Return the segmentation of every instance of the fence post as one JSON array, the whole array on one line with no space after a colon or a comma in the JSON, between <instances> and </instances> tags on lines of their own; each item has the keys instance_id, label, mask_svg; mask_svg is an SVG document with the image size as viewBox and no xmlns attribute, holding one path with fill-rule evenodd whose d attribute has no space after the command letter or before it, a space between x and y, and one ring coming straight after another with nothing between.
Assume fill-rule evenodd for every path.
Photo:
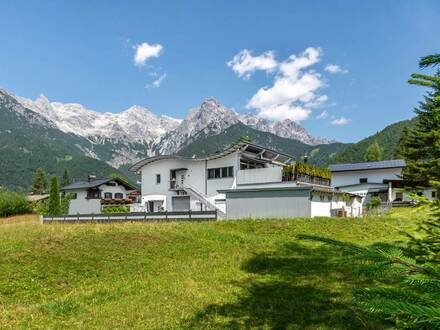
<instances>
[{"instance_id":1,"label":"fence post","mask_svg":"<svg viewBox=\"0 0 440 330\"><path fill-rule=\"evenodd\" d=\"M191 209L189 209L189 218L191 221Z\"/></svg>"},{"instance_id":2,"label":"fence post","mask_svg":"<svg viewBox=\"0 0 440 330\"><path fill-rule=\"evenodd\" d=\"M165 220L168 221L168 212L169 211L165 210Z\"/></svg>"}]
</instances>

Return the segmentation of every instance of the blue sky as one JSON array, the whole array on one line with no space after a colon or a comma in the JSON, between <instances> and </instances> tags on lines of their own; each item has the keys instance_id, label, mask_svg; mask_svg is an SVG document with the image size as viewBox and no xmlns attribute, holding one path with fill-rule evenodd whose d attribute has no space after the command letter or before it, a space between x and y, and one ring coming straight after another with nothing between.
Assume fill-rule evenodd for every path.
<instances>
[{"instance_id":1,"label":"blue sky","mask_svg":"<svg viewBox=\"0 0 440 330\"><path fill-rule=\"evenodd\" d=\"M34 98L43 93L52 101L77 102L97 111L118 112L135 104L146 106L153 112L183 118L189 108L198 106L204 98L211 96L239 112L254 111L267 118L297 118L312 134L347 141L356 141L396 121L409 118L424 91L406 83L410 74L416 70L419 57L440 51L438 24L440 20L440 1L385 1L372 1L130 1L0 1L0 86L18 95Z\"/></svg>"}]
</instances>

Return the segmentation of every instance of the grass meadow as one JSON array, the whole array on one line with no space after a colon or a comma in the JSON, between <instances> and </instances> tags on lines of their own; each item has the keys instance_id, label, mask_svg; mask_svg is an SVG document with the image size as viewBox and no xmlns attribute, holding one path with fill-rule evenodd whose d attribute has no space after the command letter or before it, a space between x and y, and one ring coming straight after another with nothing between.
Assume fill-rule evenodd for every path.
<instances>
[{"instance_id":1,"label":"grass meadow","mask_svg":"<svg viewBox=\"0 0 440 330\"><path fill-rule=\"evenodd\" d=\"M384 216L374 216L356 219L346 218L317 218L311 219L226 221L195 223L181 222L159 223L81 224L39 224L37 216L31 215L0 219L0 329L32 328L41 329L96 328L101 329L120 328L165 329L182 328L193 329L246 328L269 329L334 329L385 328L387 324L377 323L358 311L351 301L351 291L367 284L354 275L351 267L335 262L341 253L317 242L300 240L296 237L302 234L319 236L366 245L382 242L393 244L406 239L402 230L412 230L420 218L426 215L426 211L414 209L396 209Z\"/></svg>"}]
</instances>

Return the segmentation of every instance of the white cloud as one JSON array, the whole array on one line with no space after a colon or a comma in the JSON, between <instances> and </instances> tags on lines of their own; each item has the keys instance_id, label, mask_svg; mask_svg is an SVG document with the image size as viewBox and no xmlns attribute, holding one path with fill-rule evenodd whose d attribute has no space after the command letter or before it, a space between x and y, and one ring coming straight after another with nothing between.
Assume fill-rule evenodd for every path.
<instances>
[{"instance_id":1,"label":"white cloud","mask_svg":"<svg viewBox=\"0 0 440 330\"><path fill-rule=\"evenodd\" d=\"M166 77L167 76L165 72L150 84L146 85L146 87L147 89L152 88L156 88L160 87L160 86Z\"/></svg>"},{"instance_id":2,"label":"white cloud","mask_svg":"<svg viewBox=\"0 0 440 330\"><path fill-rule=\"evenodd\" d=\"M244 77L244 79L249 79L252 74L257 70L263 70L261 71L271 72L276 68L278 64L275 58L275 53L272 51L268 51L258 56L253 56L250 50L244 49L234 56L232 60L226 63L239 77Z\"/></svg>"},{"instance_id":3,"label":"white cloud","mask_svg":"<svg viewBox=\"0 0 440 330\"><path fill-rule=\"evenodd\" d=\"M141 66L145 65L147 61L151 58L155 58L159 57L163 49L163 45L157 44L151 45L145 42L144 43L136 45L133 47L135 50L134 62L136 66Z\"/></svg>"},{"instance_id":4,"label":"white cloud","mask_svg":"<svg viewBox=\"0 0 440 330\"><path fill-rule=\"evenodd\" d=\"M316 119L321 120L319 119L324 119L328 117L328 112L324 110L325 111L322 111L317 117L316 115Z\"/></svg>"},{"instance_id":5,"label":"white cloud","mask_svg":"<svg viewBox=\"0 0 440 330\"><path fill-rule=\"evenodd\" d=\"M324 81L320 74L310 69L309 68L320 61L322 54L322 49L310 47L300 54L289 56L285 61L277 62L274 57L274 51L266 52L259 56L253 57L248 50L244 50L235 56L228 64L240 77L248 78L254 71L259 70L270 72L275 72L273 85L260 88L251 98L246 107L250 109L256 109L259 116L270 120L281 120L288 119L296 121L300 121L308 118L313 108L318 106L327 101L328 96L318 94L318 90L325 85Z\"/></svg>"},{"instance_id":6,"label":"white cloud","mask_svg":"<svg viewBox=\"0 0 440 330\"><path fill-rule=\"evenodd\" d=\"M342 74L348 73L348 70L342 68L338 65L334 64L328 64L327 66L326 64L325 71L326 71L333 74L338 73L344 73Z\"/></svg>"},{"instance_id":7,"label":"white cloud","mask_svg":"<svg viewBox=\"0 0 440 330\"><path fill-rule=\"evenodd\" d=\"M351 122L351 120L344 117L340 117L340 118L335 119L331 121L331 124L334 125L346 125Z\"/></svg>"}]
</instances>

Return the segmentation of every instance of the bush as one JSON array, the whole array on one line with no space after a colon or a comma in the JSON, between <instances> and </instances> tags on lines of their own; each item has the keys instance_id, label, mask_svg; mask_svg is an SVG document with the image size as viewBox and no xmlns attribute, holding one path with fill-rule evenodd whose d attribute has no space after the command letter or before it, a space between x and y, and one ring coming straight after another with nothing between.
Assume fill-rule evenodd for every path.
<instances>
[{"instance_id":1,"label":"bush","mask_svg":"<svg viewBox=\"0 0 440 330\"><path fill-rule=\"evenodd\" d=\"M0 188L0 216L9 216L17 214L22 214L26 213L31 212L30 204L27 200L25 195L20 193L8 191Z\"/></svg>"},{"instance_id":2,"label":"bush","mask_svg":"<svg viewBox=\"0 0 440 330\"><path fill-rule=\"evenodd\" d=\"M108 214L111 213L126 213L130 212L130 207L128 206L108 206L110 207L105 207L102 209L102 213Z\"/></svg>"},{"instance_id":3,"label":"bush","mask_svg":"<svg viewBox=\"0 0 440 330\"><path fill-rule=\"evenodd\" d=\"M380 206L382 202L379 196L373 196L366 205L368 210L375 210Z\"/></svg>"}]
</instances>

